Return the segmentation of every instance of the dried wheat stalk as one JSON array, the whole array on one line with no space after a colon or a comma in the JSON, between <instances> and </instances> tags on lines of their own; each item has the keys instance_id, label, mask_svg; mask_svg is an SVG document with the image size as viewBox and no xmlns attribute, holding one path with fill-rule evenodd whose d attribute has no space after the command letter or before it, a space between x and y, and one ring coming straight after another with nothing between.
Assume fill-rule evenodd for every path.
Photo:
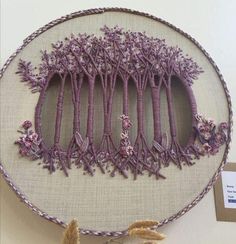
<instances>
[{"instance_id":1,"label":"dried wheat stalk","mask_svg":"<svg viewBox=\"0 0 236 244\"><path fill-rule=\"evenodd\" d=\"M128 231L129 231L135 228L150 228L159 224L159 222L158 221L148 220L145 220L141 221L137 221L130 225L128 229Z\"/></svg>"},{"instance_id":2,"label":"dried wheat stalk","mask_svg":"<svg viewBox=\"0 0 236 244\"><path fill-rule=\"evenodd\" d=\"M135 228L129 231L129 233L130 236L135 236L143 239L152 240L163 240L165 237L165 235L149 229L145 228Z\"/></svg>"},{"instance_id":3,"label":"dried wheat stalk","mask_svg":"<svg viewBox=\"0 0 236 244\"><path fill-rule=\"evenodd\" d=\"M76 221L75 219L71 221L68 225L64 233L64 235L63 239L62 244L80 244L80 238L78 224L77 219Z\"/></svg>"}]
</instances>

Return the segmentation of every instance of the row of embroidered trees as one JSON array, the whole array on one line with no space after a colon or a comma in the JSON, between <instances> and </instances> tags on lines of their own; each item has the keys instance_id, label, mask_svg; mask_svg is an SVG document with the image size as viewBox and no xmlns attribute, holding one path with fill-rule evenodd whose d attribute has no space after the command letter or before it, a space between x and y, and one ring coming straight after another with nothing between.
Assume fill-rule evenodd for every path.
<instances>
[{"instance_id":1,"label":"row of embroidered trees","mask_svg":"<svg viewBox=\"0 0 236 244\"><path fill-rule=\"evenodd\" d=\"M136 174L141 173L144 168L160 177L160 163L155 152L160 153L159 147L165 147L167 154L161 159L166 166L171 159L180 167L183 160L189 162L176 138L176 125L173 107L173 101L171 89L171 79L176 75L188 88L202 71L193 59L183 54L181 48L168 46L164 40L147 36L145 33L125 31L117 26L113 28L104 27L100 29L104 35L100 37L84 34L74 35L52 45L52 52L42 51L42 62L39 67L35 69L30 62L21 61L19 65L19 72L23 80L29 84L33 92L38 91L42 94L46 93L48 85L52 77L57 73L60 77L60 89L58 98L55 128L54 146L50 148L50 158L47 151L46 163L50 165L50 172L54 169L53 165L60 155L59 159L63 169L66 173L66 168L70 168L70 160L77 151L77 164L83 162L86 171L93 175L92 165L98 165L104 173L104 162L110 161L115 165L113 173L117 170L126 176L125 169L129 168ZM137 90L137 136L133 150L130 154L124 155L115 147L111 134L111 122L113 98L118 76L123 81L123 115L128 118L129 114L128 82L134 82ZM69 75L72 87L72 99L74 107L73 137L69 145L65 159L59 146L65 83ZM94 91L96 78L101 82L103 97L104 123L104 132L99 148L95 148L93 143L94 117ZM156 147L150 148L147 145L144 132L144 93L148 84L151 89L152 103L153 109L154 143ZM165 136L161 131L160 108L160 89L164 86L166 91L168 106L171 141L170 145L165 145ZM80 134L80 93L83 82L88 82L89 86L88 99L88 111L86 139L82 138ZM40 108L43 102L43 97L38 106Z\"/></svg>"}]
</instances>

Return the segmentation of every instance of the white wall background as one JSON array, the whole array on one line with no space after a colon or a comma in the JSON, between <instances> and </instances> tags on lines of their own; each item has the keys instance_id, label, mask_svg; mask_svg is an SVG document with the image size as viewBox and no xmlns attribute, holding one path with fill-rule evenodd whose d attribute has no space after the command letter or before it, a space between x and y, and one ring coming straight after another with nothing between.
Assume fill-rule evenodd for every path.
<instances>
[{"instance_id":1,"label":"white wall background","mask_svg":"<svg viewBox=\"0 0 236 244\"><path fill-rule=\"evenodd\" d=\"M89 0L85 1L79 0L53 0L49 1L43 0L1 0L1 24L0 29L1 43L0 61L2 66L6 59L11 55L27 36L40 27L52 20L69 13L84 9L100 7L125 7L149 13L164 19L185 31L201 43L204 48L208 51L219 67L226 81L231 92L232 100L233 104L236 104L236 84L235 80L236 74L236 0L167 0L163 1L159 0L109 0ZM40 244L59 244L62 230L63 229L40 218L27 209L16 197L3 180L1 178L0 185L0 244L25 244L29 243ZM236 235L236 223L216 222L213 193L212 190L196 207L184 216L172 224L167 225L161 230L169 236L162 244L223 244L228 244L235 243ZM229 157L229 162L236 162L236 139L234 134ZM82 239L82 244L103 243L101 239L87 237ZM132 243L139 243L135 241Z\"/></svg>"}]
</instances>

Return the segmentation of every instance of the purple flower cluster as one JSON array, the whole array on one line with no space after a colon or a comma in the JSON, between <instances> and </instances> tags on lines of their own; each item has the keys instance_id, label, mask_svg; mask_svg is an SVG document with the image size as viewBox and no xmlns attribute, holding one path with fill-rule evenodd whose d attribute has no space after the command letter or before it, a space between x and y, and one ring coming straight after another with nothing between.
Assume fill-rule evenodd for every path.
<instances>
[{"instance_id":1,"label":"purple flower cluster","mask_svg":"<svg viewBox=\"0 0 236 244\"><path fill-rule=\"evenodd\" d=\"M134 151L133 146L131 144L129 137L129 131L132 125L132 124L128 116L124 115L121 115L120 118L122 122L122 131L121 135L120 146L119 150L120 154L124 157L127 157L132 155Z\"/></svg>"},{"instance_id":2,"label":"purple flower cluster","mask_svg":"<svg viewBox=\"0 0 236 244\"><path fill-rule=\"evenodd\" d=\"M197 126L196 128L198 141L201 144L197 146L197 147L199 151L202 155L214 155L219 151L219 147L225 143L227 139L227 135L228 125L226 122L222 122L217 129L215 122L211 119L206 119L202 116L197 114L196 118L197 122Z\"/></svg>"},{"instance_id":3,"label":"purple flower cluster","mask_svg":"<svg viewBox=\"0 0 236 244\"><path fill-rule=\"evenodd\" d=\"M33 160L40 158L40 154L41 150L40 147L41 141L39 138L37 133L36 133L31 129L30 128L32 127L32 123L26 119L21 126L24 130L18 130L18 132L22 134L19 139L15 142L19 147L19 151L20 155L28 157Z\"/></svg>"},{"instance_id":4,"label":"purple flower cluster","mask_svg":"<svg viewBox=\"0 0 236 244\"><path fill-rule=\"evenodd\" d=\"M32 127L32 122L28 120L27 120L23 122L22 127L26 130L27 130Z\"/></svg>"}]
</instances>

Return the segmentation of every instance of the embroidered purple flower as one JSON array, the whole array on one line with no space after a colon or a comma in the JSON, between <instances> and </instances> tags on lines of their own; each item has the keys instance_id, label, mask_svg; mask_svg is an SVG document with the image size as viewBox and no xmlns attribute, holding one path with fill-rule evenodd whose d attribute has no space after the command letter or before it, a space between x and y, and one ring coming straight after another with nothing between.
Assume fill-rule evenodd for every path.
<instances>
[{"instance_id":1,"label":"embroidered purple flower","mask_svg":"<svg viewBox=\"0 0 236 244\"><path fill-rule=\"evenodd\" d=\"M120 118L122 121L122 127L124 130L128 130L132 125L132 124L128 116L125 115L121 115Z\"/></svg>"},{"instance_id":2,"label":"embroidered purple flower","mask_svg":"<svg viewBox=\"0 0 236 244\"><path fill-rule=\"evenodd\" d=\"M120 148L120 152L119 150L120 154L124 157L127 157L133 155L133 153L134 151L132 146L130 145L128 146L121 146Z\"/></svg>"},{"instance_id":3,"label":"embroidered purple flower","mask_svg":"<svg viewBox=\"0 0 236 244\"><path fill-rule=\"evenodd\" d=\"M27 137L25 138L23 138L22 142L23 142L26 148L30 148L31 147L33 142Z\"/></svg>"},{"instance_id":4,"label":"embroidered purple flower","mask_svg":"<svg viewBox=\"0 0 236 244\"><path fill-rule=\"evenodd\" d=\"M208 118L207 123L211 129L212 131L215 127L215 123L213 119L209 119Z\"/></svg>"},{"instance_id":5,"label":"embroidered purple flower","mask_svg":"<svg viewBox=\"0 0 236 244\"><path fill-rule=\"evenodd\" d=\"M23 156L27 156L27 150L23 148L20 148L19 151L20 155Z\"/></svg>"},{"instance_id":6,"label":"embroidered purple flower","mask_svg":"<svg viewBox=\"0 0 236 244\"><path fill-rule=\"evenodd\" d=\"M211 132L212 130L212 125L207 123L205 123L204 126L204 131L207 132Z\"/></svg>"},{"instance_id":7,"label":"embroidered purple flower","mask_svg":"<svg viewBox=\"0 0 236 244\"><path fill-rule=\"evenodd\" d=\"M38 137L38 134L32 131L33 132L29 134L29 139L33 141L37 141Z\"/></svg>"},{"instance_id":8,"label":"embroidered purple flower","mask_svg":"<svg viewBox=\"0 0 236 244\"><path fill-rule=\"evenodd\" d=\"M211 155L214 155L219 152L219 147L212 147L211 151L210 152Z\"/></svg>"},{"instance_id":9,"label":"embroidered purple flower","mask_svg":"<svg viewBox=\"0 0 236 244\"><path fill-rule=\"evenodd\" d=\"M30 127L31 129L32 124L31 122L27 120L22 125L22 126L24 129L24 131L17 131L20 132L22 134L19 139L15 142L19 147L19 151L20 155L29 157L30 158L33 160L40 158L40 154L41 150L40 147L41 141L38 136L39 135L32 130L29 130Z\"/></svg>"},{"instance_id":10,"label":"embroidered purple flower","mask_svg":"<svg viewBox=\"0 0 236 244\"><path fill-rule=\"evenodd\" d=\"M208 143L204 143L206 144L203 144L203 148L206 153L211 153L209 152L213 149L212 148Z\"/></svg>"},{"instance_id":11,"label":"embroidered purple flower","mask_svg":"<svg viewBox=\"0 0 236 244\"><path fill-rule=\"evenodd\" d=\"M124 157L127 157L127 151L125 146L121 146L119 150L120 154Z\"/></svg>"},{"instance_id":12,"label":"embroidered purple flower","mask_svg":"<svg viewBox=\"0 0 236 244\"><path fill-rule=\"evenodd\" d=\"M216 145L220 145L219 146L223 144L225 140L224 139L224 135L223 137L222 133L218 132L215 134L215 141Z\"/></svg>"},{"instance_id":13,"label":"embroidered purple flower","mask_svg":"<svg viewBox=\"0 0 236 244\"><path fill-rule=\"evenodd\" d=\"M30 128L31 128L32 124L31 121L27 120L23 122L25 123L22 124L22 127L26 130Z\"/></svg>"},{"instance_id":14,"label":"embroidered purple flower","mask_svg":"<svg viewBox=\"0 0 236 244\"><path fill-rule=\"evenodd\" d=\"M197 127L200 135L198 136L201 136L205 141L209 141L212 137L214 133L215 125L214 121L212 119L208 119L208 120L199 115L195 117L198 122Z\"/></svg>"},{"instance_id":15,"label":"embroidered purple flower","mask_svg":"<svg viewBox=\"0 0 236 244\"><path fill-rule=\"evenodd\" d=\"M125 121L124 119L122 125L124 129L129 129L130 128L132 124L129 119L126 119Z\"/></svg>"},{"instance_id":16,"label":"embroidered purple flower","mask_svg":"<svg viewBox=\"0 0 236 244\"><path fill-rule=\"evenodd\" d=\"M220 130L222 130L223 131L228 129L228 124L226 122L222 122L221 124L220 122L219 129Z\"/></svg>"},{"instance_id":17,"label":"embroidered purple flower","mask_svg":"<svg viewBox=\"0 0 236 244\"><path fill-rule=\"evenodd\" d=\"M132 146L127 146L126 149L127 155L130 156L133 154L134 150Z\"/></svg>"},{"instance_id":18,"label":"embroidered purple flower","mask_svg":"<svg viewBox=\"0 0 236 244\"><path fill-rule=\"evenodd\" d=\"M210 140L212 136L210 132L206 132L202 134L203 138L208 141L209 140Z\"/></svg>"},{"instance_id":19,"label":"embroidered purple flower","mask_svg":"<svg viewBox=\"0 0 236 244\"><path fill-rule=\"evenodd\" d=\"M200 115L196 115L195 117L198 123L197 125L198 133L198 137L200 144L200 146L198 152L202 152L204 156L207 152L208 156L209 154L214 155L219 151L219 147L225 143L227 138L227 132L228 124L224 122L221 123L217 129L215 122L211 119L206 119L202 116Z\"/></svg>"},{"instance_id":20,"label":"embroidered purple flower","mask_svg":"<svg viewBox=\"0 0 236 244\"><path fill-rule=\"evenodd\" d=\"M198 129L200 133L204 133L205 132L205 128L204 123L200 122L199 124L198 122Z\"/></svg>"}]
</instances>

